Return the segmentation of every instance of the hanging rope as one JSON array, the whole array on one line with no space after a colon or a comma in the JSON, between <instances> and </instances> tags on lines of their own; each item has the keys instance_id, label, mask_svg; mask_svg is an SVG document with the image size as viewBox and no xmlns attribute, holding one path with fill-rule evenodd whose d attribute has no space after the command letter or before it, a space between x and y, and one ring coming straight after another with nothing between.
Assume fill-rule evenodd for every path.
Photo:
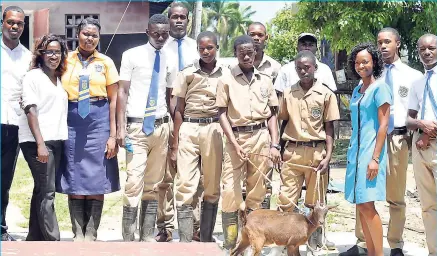
<instances>
[{"instance_id":1,"label":"hanging rope","mask_svg":"<svg viewBox=\"0 0 437 256\"><path fill-rule=\"evenodd\" d=\"M109 48L115 36L122 21L126 13L131 2L131 0L129 0L129 1L123 14L122 15L122 16L117 26L115 31L112 36L112 37L104 54L106 55Z\"/></svg>"}]
</instances>

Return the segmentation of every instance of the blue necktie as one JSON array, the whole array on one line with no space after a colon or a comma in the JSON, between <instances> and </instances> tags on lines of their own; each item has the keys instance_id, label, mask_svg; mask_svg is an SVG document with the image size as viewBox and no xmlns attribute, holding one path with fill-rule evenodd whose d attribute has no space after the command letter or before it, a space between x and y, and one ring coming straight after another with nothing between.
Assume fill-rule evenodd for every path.
<instances>
[{"instance_id":1,"label":"blue necktie","mask_svg":"<svg viewBox=\"0 0 437 256\"><path fill-rule=\"evenodd\" d=\"M385 82L389 85L392 92L392 95L394 95L393 88L393 79L391 71L394 65L392 64L386 64L385 67L387 70L385 78ZM390 134L394 129L394 105L393 103L390 107L390 113L388 129L387 134Z\"/></svg>"},{"instance_id":2,"label":"blue necktie","mask_svg":"<svg viewBox=\"0 0 437 256\"><path fill-rule=\"evenodd\" d=\"M178 47L178 55L179 71L180 71L184 68L184 64L182 52L182 40L184 39L177 39Z\"/></svg>"},{"instance_id":3,"label":"blue necktie","mask_svg":"<svg viewBox=\"0 0 437 256\"><path fill-rule=\"evenodd\" d=\"M424 120L425 110L428 93L431 97L432 96L431 102L432 104L430 105L436 104L434 97L434 96L431 91L429 84L430 79L433 73L433 70L428 70L427 73L427 78L424 90L422 102L421 116L421 120ZM430 91L431 93L431 94L429 93Z\"/></svg>"},{"instance_id":4,"label":"blue necktie","mask_svg":"<svg viewBox=\"0 0 437 256\"><path fill-rule=\"evenodd\" d=\"M90 78L88 73L87 70L88 65L95 59L95 57L91 57L88 61L83 59L83 57L78 52L78 57L82 65L82 74L80 74L79 79L79 88L78 109L78 113L83 119L87 117L90 111L90 99L89 86Z\"/></svg>"},{"instance_id":5,"label":"blue necktie","mask_svg":"<svg viewBox=\"0 0 437 256\"><path fill-rule=\"evenodd\" d=\"M155 116L157 108L157 102L159 83L160 61L160 53L158 49L154 52L156 53L153 70L149 91L146 108L143 123L143 132L148 136L154 132L155 124Z\"/></svg>"}]
</instances>

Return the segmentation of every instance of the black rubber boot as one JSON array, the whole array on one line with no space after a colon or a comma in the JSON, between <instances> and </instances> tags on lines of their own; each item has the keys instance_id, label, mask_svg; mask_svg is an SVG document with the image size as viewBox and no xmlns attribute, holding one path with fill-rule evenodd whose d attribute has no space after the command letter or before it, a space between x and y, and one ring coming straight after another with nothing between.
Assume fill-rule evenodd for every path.
<instances>
[{"instance_id":1,"label":"black rubber boot","mask_svg":"<svg viewBox=\"0 0 437 256\"><path fill-rule=\"evenodd\" d=\"M154 234L156 218L157 214L158 202L157 200L143 200L141 204L140 221L140 241L151 242L157 242L154 238Z\"/></svg>"},{"instance_id":2,"label":"black rubber boot","mask_svg":"<svg viewBox=\"0 0 437 256\"><path fill-rule=\"evenodd\" d=\"M223 245L225 249L230 250L234 248L235 248L238 236L238 212L222 212L222 224L224 237L224 241Z\"/></svg>"},{"instance_id":3,"label":"black rubber boot","mask_svg":"<svg viewBox=\"0 0 437 256\"><path fill-rule=\"evenodd\" d=\"M137 217L138 207L135 207L123 206L122 230L122 234L124 242L134 241L135 237L134 233L137 227L137 221L136 223Z\"/></svg>"},{"instance_id":4,"label":"black rubber boot","mask_svg":"<svg viewBox=\"0 0 437 256\"><path fill-rule=\"evenodd\" d=\"M201 207L200 228L200 241L203 242L215 242L212 236L213 234L214 228L215 226L218 207L218 203L210 203L206 201L203 201Z\"/></svg>"},{"instance_id":5,"label":"black rubber boot","mask_svg":"<svg viewBox=\"0 0 437 256\"><path fill-rule=\"evenodd\" d=\"M85 201L86 217L87 223L85 231L85 241L96 241L97 239L97 231L99 227L101 219L104 201L97 200L91 199L92 200L86 199Z\"/></svg>"},{"instance_id":6,"label":"black rubber boot","mask_svg":"<svg viewBox=\"0 0 437 256\"><path fill-rule=\"evenodd\" d=\"M180 207L177 207L177 211L178 231L181 243L182 242L187 243L192 242L193 236L193 207L190 205L184 205Z\"/></svg>"},{"instance_id":7,"label":"black rubber boot","mask_svg":"<svg viewBox=\"0 0 437 256\"><path fill-rule=\"evenodd\" d=\"M84 241L85 235L86 225L85 221L86 217L85 206L85 200L83 199L73 199L69 198L68 203L70 215L72 226L73 237L73 241L78 242Z\"/></svg>"}]
</instances>

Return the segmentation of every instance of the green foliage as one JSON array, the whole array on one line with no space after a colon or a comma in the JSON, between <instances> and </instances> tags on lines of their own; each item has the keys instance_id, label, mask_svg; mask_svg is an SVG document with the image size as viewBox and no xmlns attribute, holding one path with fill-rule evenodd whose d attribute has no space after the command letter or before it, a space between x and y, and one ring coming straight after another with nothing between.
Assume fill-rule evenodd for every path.
<instances>
[{"instance_id":1,"label":"green foliage","mask_svg":"<svg viewBox=\"0 0 437 256\"><path fill-rule=\"evenodd\" d=\"M301 1L297 4L297 12L290 5L281 10L271 24L272 35L268 50L271 55L281 60L292 59L295 54L296 48L297 35L302 32L314 32L321 38L327 39L330 43L333 51L345 50L349 52L356 44L368 41L375 42L377 33L381 28L389 26L397 29L402 37L402 49L407 50L409 62L417 67L418 63L416 44L419 37L427 32L437 33L437 2L401 1L379 1L371 2L367 1L341 2L312 1L308 2Z\"/></svg>"}]
</instances>

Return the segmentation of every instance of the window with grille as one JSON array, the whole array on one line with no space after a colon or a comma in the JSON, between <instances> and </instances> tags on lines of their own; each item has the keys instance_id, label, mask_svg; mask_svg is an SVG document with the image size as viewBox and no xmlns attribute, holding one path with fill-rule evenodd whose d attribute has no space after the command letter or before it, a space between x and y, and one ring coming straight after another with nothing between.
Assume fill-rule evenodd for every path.
<instances>
[{"instance_id":1,"label":"window with grille","mask_svg":"<svg viewBox=\"0 0 437 256\"><path fill-rule=\"evenodd\" d=\"M83 19L90 17L91 17L99 21L99 15L97 14L66 14L65 17L65 37L68 47L70 51L74 51L78 46L78 38L76 37L77 33L77 27ZM97 47L97 50L100 51L100 41Z\"/></svg>"}]
</instances>

